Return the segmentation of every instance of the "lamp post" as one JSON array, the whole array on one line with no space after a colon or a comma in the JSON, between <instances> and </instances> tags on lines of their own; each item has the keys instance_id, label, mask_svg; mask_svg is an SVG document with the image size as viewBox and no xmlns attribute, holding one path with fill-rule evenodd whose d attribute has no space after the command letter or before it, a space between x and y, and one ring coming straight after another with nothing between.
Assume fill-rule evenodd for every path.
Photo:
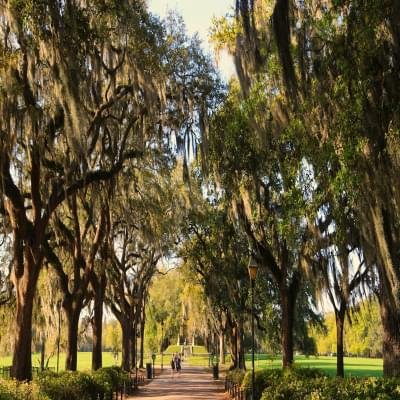
<instances>
[{"instance_id":1,"label":"lamp post","mask_svg":"<svg viewBox=\"0 0 400 400\"><path fill-rule=\"evenodd\" d=\"M255 361L254 363L255 355L254 322L254 285L257 274L258 265L254 257L251 257L248 266L248 270L251 282L251 325L252 347L252 395L251 399L254 400L255 398Z\"/></svg>"},{"instance_id":2,"label":"lamp post","mask_svg":"<svg viewBox=\"0 0 400 400\"><path fill-rule=\"evenodd\" d=\"M164 324L164 320L161 320L161 329L162 333L161 344L161 371L163 371L163 342L164 344L163 339Z\"/></svg>"},{"instance_id":3,"label":"lamp post","mask_svg":"<svg viewBox=\"0 0 400 400\"><path fill-rule=\"evenodd\" d=\"M57 349L57 374L59 371L59 364L60 346L61 327L61 301L60 299L57 303L58 319L58 330Z\"/></svg>"}]
</instances>

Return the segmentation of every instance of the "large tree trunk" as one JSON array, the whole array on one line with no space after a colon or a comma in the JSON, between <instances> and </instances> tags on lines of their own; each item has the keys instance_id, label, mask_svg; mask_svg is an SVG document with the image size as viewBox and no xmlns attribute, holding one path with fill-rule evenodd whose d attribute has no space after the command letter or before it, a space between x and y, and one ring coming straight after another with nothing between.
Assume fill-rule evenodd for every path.
<instances>
[{"instance_id":1,"label":"large tree trunk","mask_svg":"<svg viewBox=\"0 0 400 400\"><path fill-rule=\"evenodd\" d=\"M67 323L67 342L66 355L65 368L66 370L75 371L77 370L77 361L78 341L78 337L79 321L81 309L80 307L64 307Z\"/></svg>"},{"instance_id":2,"label":"large tree trunk","mask_svg":"<svg viewBox=\"0 0 400 400\"><path fill-rule=\"evenodd\" d=\"M395 312L393 306L388 301L386 296L380 296L380 308L383 330L383 373L385 377L400 377L400 320L399 313Z\"/></svg>"},{"instance_id":3,"label":"large tree trunk","mask_svg":"<svg viewBox=\"0 0 400 400\"><path fill-rule=\"evenodd\" d=\"M238 323L238 333L237 337L238 343L238 358L239 356L238 363L238 368L244 370L246 370L245 358L244 343L244 334L243 323L243 319L241 318Z\"/></svg>"},{"instance_id":4,"label":"large tree trunk","mask_svg":"<svg viewBox=\"0 0 400 400\"><path fill-rule=\"evenodd\" d=\"M128 322L122 323L121 322L122 336L122 368L126 371L130 371L131 352L132 348L131 347L131 341L132 339L131 334L132 332L130 324Z\"/></svg>"},{"instance_id":5,"label":"large tree trunk","mask_svg":"<svg viewBox=\"0 0 400 400\"><path fill-rule=\"evenodd\" d=\"M230 339L231 343L231 364L230 369L234 369L238 368L238 346L237 344L238 340L237 335L238 337L236 325L235 327L235 324L231 329Z\"/></svg>"},{"instance_id":6,"label":"large tree trunk","mask_svg":"<svg viewBox=\"0 0 400 400\"><path fill-rule=\"evenodd\" d=\"M337 347L337 370L336 375L339 377L344 377L344 332L345 312L345 308L341 307L340 311L335 312L336 324Z\"/></svg>"},{"instance_id":7,"label":"large tree trunk","mask_svg":"<svg viewBox=\"0 0 400 400\"><path fill-rule=\"evenodd\" d=\"M92 324L93 336L92 363L92 370L96 370L102 368L102 339L103 317L103 305L105 296L106 282L106 277L103 273L97 282L93 285L95 293L94 302L94 316ZM98 280L96 277L94 279Z\"/></svg>"},{"instance_id":8,"label":"large tree trunk","mask_svg":"<svg viewBox=\"0 0 400 400\"><path fill-rule=\"evenodd\" d=\"M45 337L46 336L42 335L41 346L41 361L40 363L41 367L40 367L43 372L45 368Z\"/></svg>"},{"instance_id":9,"label":"large tree trunk","mask_svg":"<svg viewBox=\"0 0 400 400\"><path fill-rule=\"evenodd\" d=\"M289 293L289 291L286 287L280 289L281 301L282 312L281 331L281 338L283 362L283 368L290 367L293 363L293 332L294 310L294 295Z\"/></svg>"},{"instance_id":10,"label":"large tree trunk","mask_svg":"<svg viewBox=\"0 0 400 400\"><path fill-rule=\"evenodd\" d=\"M142 310L142 316L140 326L140 339L141 337L140 346L140 353L139 368L144 368L144 342L145 322L146 315L145 310L145 305L143 305ZM161 346L163 345L161 342Z\"/></svg>"},{"instance_id":11,"label":"large tree trunk","mask_svg":"<svg viewBox=\"0 0 400 400\"><path fill-rule=\"evenodd\" d=\"M28 254L28 259L24 267L23 274L20 276L15 275L13 280L16 292L16 321L14 329L14 338L15 336L12 370L12 377L20 381L28 380L32 380L32 364L31 357L32 351L31 347L32 341L32 317L33 305L36 287L39 274L39 266L34 264L32 257ZM29 253L31 249L26 248L24 252Z\"/></svg>"},{"instance_id":12,"label":"large tree trunk","mask_svg":"<svg viewBox=\"0 0 400 400\"><path fill-rule=\"evenodd\" d=\"M387 203L386 199L381 199L377 192L374 199L370 192L367 198L375 202L370 206L369 213L365 213L363 231L366 244L373 243L369 247L365 246L367 250L366 252L369 259L376 262L379 275L380 289L379 297L381 317L383 328L383 372L385 377L400 377L400 271L399 267L400 263L398 248L399 239L395 224L397 223L395 214L390 215L388 209L386 209ZM374 187L372 184L367 187Z\"/></svg>"},{"instance_id":13,"label":"large tree trunk","mask_svg":"<svg viewBox=\"0 0 400 400\"><path fill-rule=\"evenodd\" d=\"M219 333L219 363L221 364L225 364L225 339L224 332L221 330Z\"/></svg>"}]
</instances>

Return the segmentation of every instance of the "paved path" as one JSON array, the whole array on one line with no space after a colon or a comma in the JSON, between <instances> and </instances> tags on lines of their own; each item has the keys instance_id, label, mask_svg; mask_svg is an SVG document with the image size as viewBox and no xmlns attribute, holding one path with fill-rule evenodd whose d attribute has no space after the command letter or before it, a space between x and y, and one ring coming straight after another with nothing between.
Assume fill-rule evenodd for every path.
<instances>
[{"instance_id":1,"label":"paved path","mask_svg":"<svg viewBox=\"0 0 400 400\"><path fill-rule=\"evenodd\" d=\"M187 367L183 366L182 373L176 374L172 377L169 370L165 371L161 376L157 376L150 384L140 387L139 391L134 396L129 398L131 400L138 400L142 399L153 400L224 400L228 398L224 392L224 388L221 381L214 381L210 373L205 372L203 368L197 367Z\"/></svg>"}]
</instances>

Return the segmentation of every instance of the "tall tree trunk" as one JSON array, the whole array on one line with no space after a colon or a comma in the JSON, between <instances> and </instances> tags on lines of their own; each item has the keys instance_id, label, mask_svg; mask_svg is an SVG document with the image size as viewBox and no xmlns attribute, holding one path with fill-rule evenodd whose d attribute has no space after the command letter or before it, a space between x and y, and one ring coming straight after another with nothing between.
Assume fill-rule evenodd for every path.
<instances>
[{"instance_id":1,"label":"tall tree trunk","mask_svg":"<svg viewBox=\"0 0 400 400\"><path fill-rule=\"evenodd\" d=\"M379 275L380 289L379 297L381 317L383 328L383 373L385 377L400 377L400 271L399 266L400 264L398 231L396 227L397 221L394 214L390 214L387 208L388 200L385 198L381 199L381 194L376 191L372 193L368 192L366 198L372 201L364 222L365 227L363 231L367 243L373 243L372 249L367 249L373 254L369 258L376 262ZM365 186L369 188L374 186L375 181L379 182L382 178L378 176L371 184ZM370 225L374 228L369 230Z\"/></svg>"},{"instance_id":2,"label":"tall tree trunk","mask_svg":"<svg viewBox=\"0 0 400 400\"><path fill-rule=\"evenodd\" d=\"M345 311L345 307L341 307L338 311L335 312L336 324L337 347L337 370L336 375L339 377L344 377L344 333Z\"/></svg>"},{"instance_id":3,"label":"tall tree trunk","mask_svg":"<svg viewBox=\"0 0 400 400\"><path fill-rule=\"evenodd\" d=\"M81 309L80 307L64 307L67 323L67 344L66 355L65 368L66 370L75 371L77 370L77 360L78 342L78 338L79 320Z\"/></svg>"},{"instance_id":4,"label":"tall tree trunk","mask_svg":"<svg viewBox=\"0 0 400 400\"><path fill-rule=\"evenodd\" d=\"M293 363L293 332L294 310L294 297L292 293L291 295L286 287L280 287L281 303L282 310L281 333L281 338L283 361L283 368L290 367Z\"/></svg>"},{"instance_id":5,"label":"tall tree trunk","mask_svg":"<svg viewBox=\"0 0 400 400\"><path fill-rule=\"evenodd\" d=\"M32 355L32 316L34 299L40 266L34 263L32 256L28 254L24 265L23 272L20 276L15 272L13 281L16 292L16 321L14 329L14 335L15 339L13 356L12 369L11 373L14 378L20 381L28 380L32 380L32 363L31 359ZM26 248L24 253L30 253L31 249Z\"/></svg>"},{"instance_id":6,"label":"tall tree trunk","mask_svg":"<svg viewBox=\"0 0 400 400\"><path fill-rule=\"evenodd\" d=\"M225 339L224 332L221 330L220 329L219 336L219 363L221 364L225 364Z\"/></svg>"},{"instance_id":7,"label":"tall tree trunk","mask_svg":"<svg viewBox=\"0 0 400 400\"><path fill-rule=\"evenodd\" d=\"M129 322L123 322L125 323L121 323L122 333L122 365L121 365L123 370L128 371L130 370L131 354L132 347L131 346L131 339L132 341L131 332L132 334L131 326Z\"/></svg>"},{"instance_id":8,"label":"tall tree trunk","mask_svg":"<svg viewBox=\"0 0 400 400\"><path fill-rule=\"evenodd\" d=\"M95 276L94 278L97 282L93 284L94 292L94 315L92 323L93 337L92 362L92 370L96 370L102 368L102 339L103 317L103 305L105 296L106 282L106 277L103 273L98 280Z\"/></svg>"},{"instance_id":9,"label":"tall tree trunk","mask_svg":"<svg viewBox=\"0 0 400 400\"><path fill-rule=\"evenodd\" d=\"M383 330L383 373L385 377L400 377L400 320L399 313L394 311L394 307L388 302L387 296L380 296L380 308Z\"/></svg>"},{"instance_id":10,"label":"tall tree trunk","mask_svg":"<svg viewBox=\"0 0 400 400\"><path fill-rule=\"evenodd\" d=\"M136 318L135 319L133 323L133 329L131 330L132 334L132 341L131 346L132 348L130 365L131 369L136 369L137 363L137 348L138 336L137 338L138 333L137 324L138 322Z\"/></svg>"},{"instance_id":11,"label":"tall tree trunk","mask_svg":"<svg viewBox=\"0 0 400 400\"><path fill-rule=\"evenodd\" d=\"M46 336L42 335L41 348L41 364L40 362L41 367L41 371L44 371L45 367L45 337Z\"/></svg>"},{"instance_id":12,"label":"tall tree trunk","mask_svg":"<svg viewBox=\"0 0 400 400\"><path fill-rule=\"evenodd\" d=\"M140 339L141 337L140 346L140 355L139 366L140 368L144 368L144 340L145 324L146 320L145 305L143 305L142 310L142 315L140 327Z\"/></svg>"},{"instance_id":13,"label":"tall tree trunk","mask_svg":"<svg viewBox=\"0 0 400 400\"><path fill-rule=\"evenodd\" d=\"M237 341L238 343L237 332L237 328L235 324L231 329L230 339L231 343L231 364L230 369L234 369L238 368L238 348Z\"/></svg>"},{"instance_id":14,"label":"tall tree trunk","mask_svg":"<svg viewBox=\"0 0 400 400\"><path fill-rule=\"evenodd\" d=\"M244 330L243 326L244 326L243 320L241 317L238 323L238 333L237 337L238 345L238 365L239 369L246 370L245 358L244 345Z\"/></svg>"}]
</instances>

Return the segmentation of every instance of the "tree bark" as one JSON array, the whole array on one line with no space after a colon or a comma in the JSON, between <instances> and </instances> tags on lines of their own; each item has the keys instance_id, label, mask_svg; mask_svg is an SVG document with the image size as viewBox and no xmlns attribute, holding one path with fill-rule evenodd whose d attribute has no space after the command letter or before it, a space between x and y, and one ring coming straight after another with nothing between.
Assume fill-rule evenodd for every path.
<instances>
[{"instance_id":1,"label":"tree bark","mask_svg":"<svg viewBox=\"0 0 400 400\"><path fill-rule=\"evenodd\" d=\"M79 321L81 309L80 307L64 307L67 323L67 342L66 355L65 368L66 370L75 371L77 370L77 361L78 341L78 337Z\"/></svg>"},{"instance_id":2,"label":"tree bark","mask_svg":"<svg viewBox=\"0 0 400 400\"><path fill-rule=\"evenodd\" d=\"M14 378L20 381L28 380L32 380L32 363L31 359L32 349L32 317L33 305L36 288L39 272L39 266L34 264L32 257L29 254L26 262L22 276L18 277L14 276L14 284L16 292L16 321L14 331L15 338L13 358L12 369L11 373ZM26 248L24 253L29 253L30 249Z\"/></svg>"},{"instance_id":3,"label":"tree bark","mask_svg":"<svg viewBox=\"0 0 400 400\"><path fill-rule=\"evenodd\" d=\"M241 317L238 323L238 333L237 337L238 343L238 368L244 370L246 370L245 358L244 345L244 337L243 320Z\"/></svg>"},{"instance_id":4,"label":"tree bark","mask_svg":"<svg viewBox=\"0 0 400 400\"><path fill-rule=\"evenodd\" d=\"M293 332L294 310L294 296L289 291L286 287L280 289L282 311L281 334L282 351L283 359L283 368L290 367L293 363Z\"/></svg>"},{"instance_id":5,"label":"tree bark","mask_svg":"<svg viewBox=\"0 0 400 400\"><path fill-rule=\"evenodd\" d=\"M238 368L238 350L237 341L238 343L237 334L237 329L235 325L231 328L230 342L231 340L231 364L230 369L234 369Z\"/></svg>"},{"instance_id":6,"label":"tree bark","mask_svg":"<svg viewBox=\"0 0 400 400\"><path fill-rule=\"evenodd\" d=\"M132 331L129 323L121 323L122 333L122 368L126 371L130 371L131 351L132 347L131 346L131 339L132 341L131 335Z\"/></svg>"},{"instance_id":7,"label":"tree bark","mask_svg":"<svg viewBox=\"0 0 400 400\"><path fill-rule=\"evenodd\" d=\"M103 317L103 305L105 296L106 282L106 277L103 273L98 280L95 276L94 278L96 281L93 286L94 290L94 316L92 324L93 336L92 363L92 370L96 370L102 368L102 339Z\"/></svg>"},{"instance_id":8,"label":"tree bark","mask_svg":"<svg viewBox=\"0 0 400 400\"><path fill-rule=\"evenodd\" d=\"M385 377L400 377L400 332L399 328L400 324L400 320L399 313L394 311L394 309L385 296L380 296L380 309L383 328L383 373Z\"/></svg>"},{"instance_id":9,"label":"tree bark","mask_svg":"<svg viewBox=\"0 0 400 400\"><path fill-rule=\"evenodd\" d=\"M140 351L139 368L144 368L144 338L146 313L145 312L145 303L142 308L142 314L140 326L140 339L141 337L140 346ZM161 346L163 346L163 343L161 343Z\"/></svg>"},{"instance_id":10,"label":"tree bark","mask_svg":"<svg viewBox=\"0 0 400 400\"><path fill-rule=\"evenodd\" d=\"M40 362L41 367L41 371L44 371L45 367L45 338L43 334L42 338L41 347L41 364Z\"/></svg>"},{"instance_id":11,"label":"tree bark","mask_svg":"<svg viewBox=\"0 0 400 400\"><path fill-rule=\"evenodd\" d=\"M221 331L219 333L219 363L221 364L225 364L225 340L224 333L225 332Z\"/></svg>"},{"instance_id":12,"label":"tree bark","mask_svg":"<svg viewBox=\"0 0 400 400\"><path fill-rule=\"evenodd\" d=\"M337 369L336 376L344 378L344 332L345 312L345 308L341 307L341 309L335 312L336 324L337 347Z\"/></svg>"}]
</instances>

